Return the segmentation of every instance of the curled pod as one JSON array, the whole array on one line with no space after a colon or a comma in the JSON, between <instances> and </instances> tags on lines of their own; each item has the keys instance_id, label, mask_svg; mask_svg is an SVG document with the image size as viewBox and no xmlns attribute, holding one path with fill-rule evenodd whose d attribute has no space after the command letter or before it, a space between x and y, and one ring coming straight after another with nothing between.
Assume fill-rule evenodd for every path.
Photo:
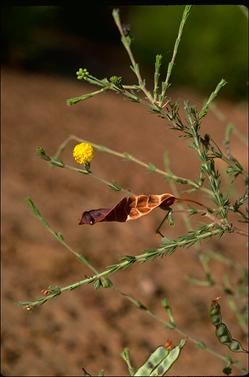
<instances>
[{"instance_id":1,"label":"curled pod","mask_svg":"<svg viewBox=\"0 0 249 377\"><path fill-rule=\"evenodd\" d=\"M153 210L157 208L169 209L176 199L173 195L168 193L158 195L154 194L148 195L132 195L128 197L125 197L114 206L111 208L103 208L93 209L88 211L84 211L81 217L79 224L80 225L84 224L93 225L96 223L109 221L126 222L130 220L134 220L138 219L143 216L149 214Z\"/></svg>"}]
</instances>

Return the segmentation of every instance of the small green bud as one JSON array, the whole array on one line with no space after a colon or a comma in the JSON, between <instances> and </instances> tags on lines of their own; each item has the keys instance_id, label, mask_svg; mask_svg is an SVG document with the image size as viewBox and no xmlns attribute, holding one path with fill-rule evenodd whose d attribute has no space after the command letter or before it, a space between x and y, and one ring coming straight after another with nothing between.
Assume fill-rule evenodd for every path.
<instances>
[{"instance_id":1,"label":"small green bud","mask_svg":"<svg viewBox=\"0 0 249 377\"><path fill-rule=\"evenodd\" d=\"M187 184L188 182L186 179L178 178L177 177L176 182L182 184Z\"/></svg>"},{"instance_id":2,"label":"small green bud","mask_svg":"<svg viewBox=\"0 0 249 377\"><path fill-rule=\"evenodd\" d=\"M165 326L168 328L172 329L176 328L176 326L175 322L168 321L170 322L166 322Z\"/></svg>"},{"instance_id":3,"label":"small green bud","mask_svg":"<svg viewBox=\"0 0 249 377\"><path fill-rule=\"evenodd\" d=\"M37 155L41 157L43 159L47 161L50 161L51 159L46 153L43 147L38 146L36 149L36 151Z\"/></svg>"},{"instance_id":4,"label":"small green bud","mask_svg":"<svg viewBox=\"0 0 249 377\"><path fill-rule=\"evenodd\" d=\"M101 278L101 283L103 288L108 288L112 287L113 284L112 283L110 279L108 278Z\"/></svg>"},{"instance_id":5,"label":"small green bud","mask_svg":"<svg viewBox=\"0 0 249 377\"><path fill-rule=\"evenodd\" d=\"M51 285L50 284L48 288L49 294L53 294L57 295L61 294L61 288L56 286Z\"/></svg>"},{"instance_id":6,"label":"small green bud","mask_svg":"<svg viewBox=\"0 0 249 377\"><path fill-rule=\"evenodd\" d=\"M157 169L157 168L154 164L150 163L148 163L147 169L151 172L155 172Z\"/></svg>"},{"instance_id":7,"label":"small green bud","mask_svg":"<svg viewBox=\"0 0 249 377\"><path fill-rule=\"evenodd\" d=\"M99 289L102 285L102 283L100 279L99 279L95 281L94 285L95 289Z\"/></svg>"},{"instance_id":8,"label":"small green bud","mask_svg":"<svg viewBox=\"0 0 249 377\"><path fill-rule=\"evenodd\" d=\"M207 345L202 341L200 341L196 343L196 347L200 349L206 349L207 347Z\"/></svg>"},{"instance_id":9,"label":"small green bud","mask_svg":"<svg viewBox=\"0 0 249 377\"><path fill-rule=\"evenodd\" d=\"M110 77L110 82L119 88L122 88L122 77L120 76L114 76L116 75Z\"/></svg>"},{"instance_id":10,"label":"small green bud","mask_svg":"<svg viewBox=\"0 0 249 377\"><path fill-rule=\"evenodd\" d=\"M64 239L63 234L59 232L55 232L54 235L56 239L60 241L64 241Z\"/></svg>"},{"instance_id":11,"label":"small green bud","mask_svg":"<svg viewBox=\"0 0 249 377\"><path fill-rule=\"evenodd\" d=\"M123 156L126 160L131 160L132 161L133 160L133 156L126 152L125 153L124 151Z\"/></svg>"},{"instance_id":12,"label":"small green bud","mask_svg":"<svg viewBox=\"0 0 249 377\"><path fill-rule=\"evenodd\" d=\"M86 78L89 74L89 73L86 68L82 69L84 68L79 68L79 69L76 73L78 81L79 80L86 79Z\"/></svg>"}]
</instances>

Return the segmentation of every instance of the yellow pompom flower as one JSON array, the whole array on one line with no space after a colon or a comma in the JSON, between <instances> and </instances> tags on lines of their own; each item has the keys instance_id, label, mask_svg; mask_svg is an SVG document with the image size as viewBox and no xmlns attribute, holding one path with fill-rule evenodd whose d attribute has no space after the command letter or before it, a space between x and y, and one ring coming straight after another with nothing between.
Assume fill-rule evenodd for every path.
<instances>
[{"instance_id":1,"label":"yellow pompom flower","mask_svg":"<svg viewBox=\"0 0 249 377\"><path fill-rule=\"evenodd\" d=\"M87 143L80 143L75 146L73 150L73 156L76 162L80 164L86 164L88 165L93 158L94 156L94 150L92 145Z\"/></svg>"}]
</instances>

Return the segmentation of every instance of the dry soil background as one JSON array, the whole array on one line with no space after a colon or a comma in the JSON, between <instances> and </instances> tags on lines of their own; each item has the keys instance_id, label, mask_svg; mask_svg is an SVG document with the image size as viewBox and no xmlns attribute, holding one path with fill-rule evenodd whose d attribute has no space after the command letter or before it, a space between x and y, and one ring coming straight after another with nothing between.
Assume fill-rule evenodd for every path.
<instances>
[{"instance_id":1,"label":"dry soil background","mask_svg":"<svg viewBox=\"0 0 249 377\"><path fill-rule=\"evenodd\" d=\"M64 101L90 89L77 82L59 78L5 70L2 73L2 277L2 374L10 376L61 376L82 375L82 366L95 376L100 369L105 369L106 375L127 375L127 369L119 355L124 347L129 347L134 365L139 366L153 349L170 338L176 343L181 337L174 331L170 331L136 308L112 289L95 290L92 286L86 286L62 295L29 313L15 304L18 300L34 299L50 284L64 286L81 279L90 272L49 235L24 204L24 198L30 195L53 228L62 232L66 241L74 248L82 253L101 271L106 266L116 262L124 255L135 255L147 248L159 245L161 240L154 232L164 213L158 210L137 221L126 223L101 223L91 227L77 225L83 210L111 206L124 195L110 191L107 187L92 178L63 169L51 168L35 154L36 146L43 146L49 154L53 154L58 146L70 133L96 143L105 145L122 152L127 151L143 161L151 162L163 169L162 156L166 149L170 155L172 168L177 175L196 178L198 162L192 150L163 121L139 105L125 101L117 95L105 94L69 108ZM179 249L171 256L141 265L135 265L128 270L114 274L112 280L125 292L132 294L147 305L157 315L166 318L160 303L164 296L168 297L172 305L178 325L189 334L206 341L209 346L223 354L230 353L218 343L208 319L207 310L211 299L221 294L218 288L200 288L188 284L185 279L187 273L203 278L195 248ZM169 184L162 177L133 164L97 151L92 166L94 172L109 180L114 180L137 193L157 193L170 192ZM206 352L197 349L189 341L179 360L171 371L171 375L217 375L223 368L223 362ZM234 234L210 240L200 247L214 250L245 264L245 238ZM247 122L247 111L245 105L220 100L218 104L230 121L235 122L240 132L246 132ZM205 132L211 132L219 144L223 140L225 126L211 112L204 123ZM226 321L232 329L234 336L245 342L234 315L227 310L225 297L222 302ZM186 90L171 91L172 97L182 100L188 98L200 108L203 98ZM233 152L243 165L247 164L247 151L235 136L232 143ZM175 228L164 227L164 233L170 237L175 237L187 231L179 216ZM224 266L212 262L212 267L218 280L222 277ZM66 161L72 164L71 143L63 156ZM189 193L189 197L208 201L204 196ZM246 365L246 358L243 354L234 356ZM226 271L232 274L232 270L226 267Z\"/></svg>"}]
</instances>

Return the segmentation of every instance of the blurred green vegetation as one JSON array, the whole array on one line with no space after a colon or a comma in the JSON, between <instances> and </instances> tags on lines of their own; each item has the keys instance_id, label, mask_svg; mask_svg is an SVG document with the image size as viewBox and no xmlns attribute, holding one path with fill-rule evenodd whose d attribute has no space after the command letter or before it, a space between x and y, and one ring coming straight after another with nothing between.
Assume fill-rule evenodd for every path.
<instances>
[{"instance_id":1,"label":"blurred green vegetation","mask_svg":"<svg viewBox=\"0 0 249 377\"><path fill-rule=\"evenodd\" d=\"M176 85L186 85L207 92L211 91L222 77L229 83L224 90L225 95L236 98L246 98L248 87L248 19L238 5L197 5L192 8L191 14L186 23L171 80ZM153 65L156 53L162 53L165 66L164 75L166 75L167 65L171 58L176 37L184 6L133 6L129 16L135 38L134 42L135 52L138 59L144 65Z\"/></svg>"},{"instance_id":2,"label":"blurred green vegetation","mask_svg":"<svg viewBox=\"0 0 249 377\"><path fill-rule=\"evenodd\" d=\"M7 65L30 70L72 75L77 68L81 66L87 67L94 75L105 76L117 74L125 77L128 60L120 43L119 36L111 16L112 7L104 4L92 5L88 3L75 6L8 6L2 9L2 62ZM222 77L229 82L222 95L237 99L246 99L248 87L248 20L238 5L195 5L187 22L185 28L171 79L173 85L186 86L208 93L213 89ZM120 6L121 18L125 24L129 24L133 38L133 48L136 58L147 78L151 79L150 73L153 72L155 55L159 53L163 54L162 79L166 75L167 65L171 58L176 37L184 6L138 5L140 6Z\"/></svg>"}]
</instances>

